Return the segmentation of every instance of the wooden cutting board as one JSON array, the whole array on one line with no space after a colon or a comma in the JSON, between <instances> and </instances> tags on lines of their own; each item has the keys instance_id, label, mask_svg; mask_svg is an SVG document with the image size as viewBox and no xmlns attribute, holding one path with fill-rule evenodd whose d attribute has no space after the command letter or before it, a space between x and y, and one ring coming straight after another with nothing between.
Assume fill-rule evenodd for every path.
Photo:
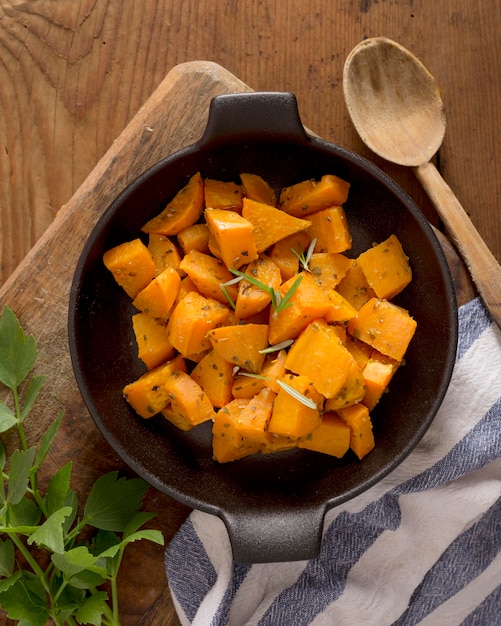
<instances>
[{"instance_id":1,"label":"wooden cutting board","mask_svg":"<svg viewBox=\"0 0 501 626\"><path fill-rule=\"evenodd\" d=\"M248 86L219 65L204 61L187 63L174 67L114 143L70 201L61 208L52 224L0 291L0 311L5 304L10 306L18 316L24 329L36 337L40 353L36 371L47 376L46 388L27 426L31 443L36 443L57 414L64 409L66 416L54 450L45 467L45 476L51 475L55 469L69 460L73 461L73 488L83 497L100 474L114 469L129 472L98 432L82 401L73 375L67 340L67 325L69 294L74 270L84 244L93 227L114 198L141 173L164 157L199 139L205 129L210 100L218 94L251 91ZM163 548L142 542L131 546L124 561L120 583L122 624L178 624L170 598L163 566ZM145 509L158 513L153 525L162 530L168 543L189 512L188 508L151 489L145 503ZM465 301L473 295L462 265L445 238L444 245L453 270L456 284L460 291L460 301Z\"/></svg>"}]
</instances>

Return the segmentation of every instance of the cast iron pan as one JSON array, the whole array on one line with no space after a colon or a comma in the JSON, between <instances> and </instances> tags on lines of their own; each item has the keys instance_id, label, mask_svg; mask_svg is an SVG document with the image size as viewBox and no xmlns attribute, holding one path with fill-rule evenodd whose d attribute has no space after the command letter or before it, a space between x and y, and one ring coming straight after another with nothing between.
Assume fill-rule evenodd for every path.
<instances>
[{"instance_id":1,"label":"cast iron pan","mask_svg":"<svg viewBox=\"0 0 501 626\"><path fill-rule=\"evenodd\" d=\"M207 128L200 141L166 158L137 179L112 203L91 234L78 263L72 287L69 315L69 342L74 371L84 400L100 431L122 459L151 485L190 506L222 517L228 529L236 562L292 561L315 557L319 552L324 515L331 508L348 500L376 483L403 461L425 433L441 404L452 373L457 340L457 310L450 274L440 247L426 219L408 196L390 179L362 157L305 133L292 93L253 93L219 96L212 100ZM360 462L351 453L341 460L303 450L251 457L221 466L212 460L210 424L205 424L186 434L157 416L147 421L136 416L122 397L122 388L145 372L137 357L130 319L135 310L102 263L102 255L108 248L138 236L142 225L163 207L197 170L205 177L238 181L240 171L260 174L277 189L308 178L317 179L331 172L348 180L352 186L345 208L353 237L352 257L395 232L411 260L414 280L394 302L409 309L417 322L417 332L409 348L405 366L398 370L390 389L372 413L377 448Z\"/></svg>"}]
</instances>

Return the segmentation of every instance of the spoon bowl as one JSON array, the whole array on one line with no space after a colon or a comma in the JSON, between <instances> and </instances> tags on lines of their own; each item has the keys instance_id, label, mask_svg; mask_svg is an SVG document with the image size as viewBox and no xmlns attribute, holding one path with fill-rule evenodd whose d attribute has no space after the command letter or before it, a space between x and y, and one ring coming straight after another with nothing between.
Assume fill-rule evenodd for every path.
<instances>
[{"instance_id":1,"label":"spoon bowl","mask_svg":"<svg viewBox=\"0 0 501 626\"><path fill-rule=\"evenodd\" d=\"M489 312L501 329L501 268L451 189L445 182L431 160L442 144L446 127L444 107L434 78L420 61L401 45L385 37L377 37L362 41L351 51L346 60L343 72L343 87L345 100L350 117L360 137L371 150L388 161L401 165L412 167L417 177L422 184L464 260Z\"/></svg>"},{"instance_id":2,"label":"spoon bowl","mask_svg":"<svg viewBox=\"0 0 501 626\"><path fill-rule=\"evenodd\" d=\"M355 127L364 142L372 151L389 161L406 166L418 166L430 160L439 148L444 138L446 124L444 108L435 80L421 62L402 46L386 38L381 37L366 40L353 49L345 62L343 83L346 105Z\"/></svg>"}]
</instances>

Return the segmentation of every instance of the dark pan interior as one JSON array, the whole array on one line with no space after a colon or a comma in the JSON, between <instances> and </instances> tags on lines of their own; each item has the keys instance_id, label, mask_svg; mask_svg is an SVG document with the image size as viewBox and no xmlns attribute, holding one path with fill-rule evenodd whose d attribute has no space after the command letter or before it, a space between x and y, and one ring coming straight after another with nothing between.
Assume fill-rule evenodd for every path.
<instances>
[{"instance_id":1,"label":"dark pan interior","mask_svg":"<svg viewBox=\"0 0 501 626\"><path fill-rule=\"evenodd\" d=\"M312 547L303 536L304 546L293 545L297 525L312 521L314 542L318 542L324 511L353 497L382 478L406 457L427 429L442 400L450 378L456 348L456 306L451 281L441 249L424 217L404 192L367 161L340 148L314 138L284 137L268 142L245 135L238 139L215 139L202 142L170 157L142 176L115 201L97 225L85 247L75 275L70 306L70 346L76 377L88 409L104 436L129 466L160 490L190 506L220 515L229 526L236 560L287 560L310 557L319 546ZM184 434L158 416L146 421L136 416L122 397L122 388L145 371L138 359L130 321L134 308L102 263L102 254L112 246L139 236L141 226L160 210L197 170L205 177L239 181L239 172L256 172L272 183L276 190L295 182L333 172L351 183L349 199L345 207L354 242L351 257L395 232L411 260L414 280L394 301L409 310L417 321L417 331L409 349L405 365L399 369L390 388L372 414L377 448L361 462L351 454L340 460L311 452L298 450L269 456L257 455L222 466L212 461L210 425L206 424ZM243 536L253 524L261 529L252 540ZM258 541L259 545L239 547L240 542Z\"/></svg>"}]
</instances>

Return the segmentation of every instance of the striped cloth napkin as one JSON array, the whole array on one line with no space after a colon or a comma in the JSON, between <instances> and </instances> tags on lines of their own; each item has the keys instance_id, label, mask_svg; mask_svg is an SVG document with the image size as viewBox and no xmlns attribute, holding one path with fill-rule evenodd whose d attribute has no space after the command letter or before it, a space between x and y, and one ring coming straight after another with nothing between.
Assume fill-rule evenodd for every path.
<instances>
[{"instance_id":1,"label":"striped cloth napkin","mask_svg":"<svg viewBox=\"0 0 501 626\"><path fill-rule=\"evenodd\" d=\"M194 510L167 548L165 560L169 586L182 625L206 626L272 626L393 625L488 626L501 624L501 332L491 321L479 298L459 309L459 342L457 359L450 387L432 426L410 456L385 479L361 495L327 513L320 556L309 561L249 565L233 563L227 532L220 518Z\"/></svg>"}]
</instances>

